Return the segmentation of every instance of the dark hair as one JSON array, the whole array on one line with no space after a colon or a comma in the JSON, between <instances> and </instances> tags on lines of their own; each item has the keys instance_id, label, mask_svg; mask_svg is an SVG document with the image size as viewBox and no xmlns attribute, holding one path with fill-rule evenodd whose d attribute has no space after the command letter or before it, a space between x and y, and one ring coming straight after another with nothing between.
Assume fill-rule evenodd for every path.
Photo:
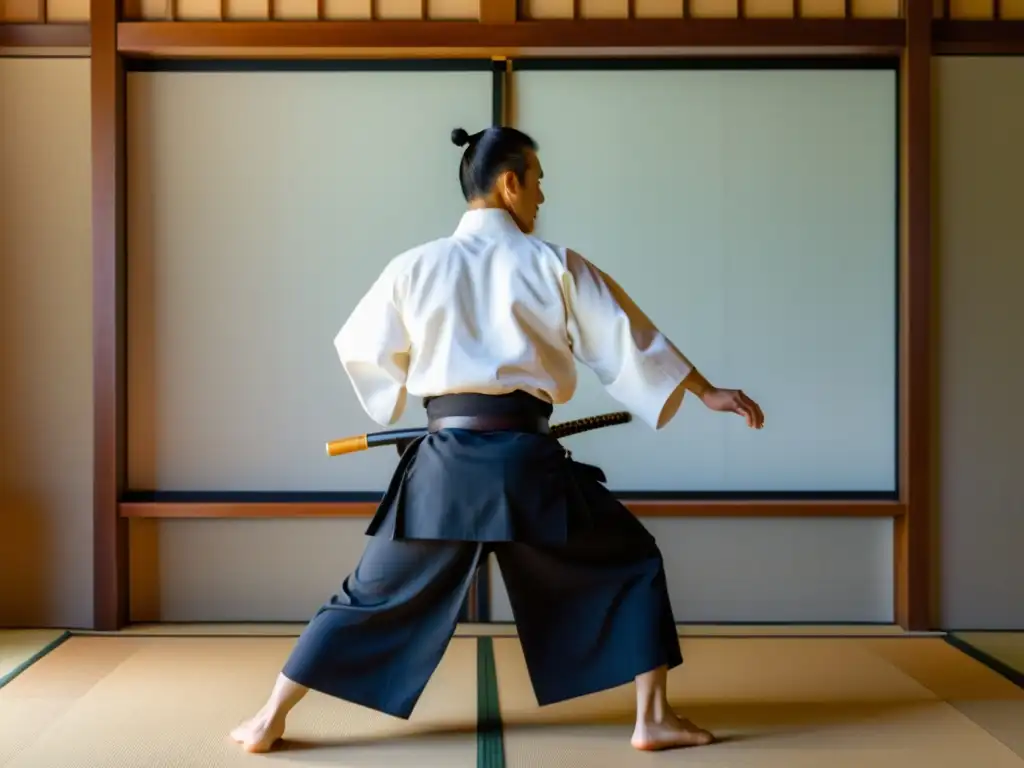
<instances>
[{"instance_id":1,"label":"dark hair","mask_svg":"<svg viewBox=\"0 0 1024 768\"><path fill-rule=\"evenodd\" d=\"M536 142L528 135L514 128L502 126L493 126L471 135L462 128L453 129L450 140L457 146L467 146L459 166L459 180L466 201L488 194L500 174L509 170L513 171L519 180L523 182L527 163L526 156L527 150L537 150Z\"/></svg>"}]
</instances>

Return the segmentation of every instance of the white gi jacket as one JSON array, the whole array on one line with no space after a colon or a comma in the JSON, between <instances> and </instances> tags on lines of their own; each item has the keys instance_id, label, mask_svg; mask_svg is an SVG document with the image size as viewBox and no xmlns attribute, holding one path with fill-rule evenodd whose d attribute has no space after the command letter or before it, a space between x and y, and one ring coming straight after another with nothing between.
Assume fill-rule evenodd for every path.
<instances>
[{"instance_id":1,"label":"white gi jacket","mask_svg":"<svg viewBox=\"0 0 1024 768\"><path fill-rule=\"evenodd\" d=\"M682 381L694 367L611 278L574 251L522 233L504 209L467 210L452 235L415 247L392 259L356 307L335 338L335 348L365 412L381 426L391 425L402 416L408 395L424 397L458 393L504 394L519 389L555 405L569 401L577 386L576 361L592 369L611 397L656 430L672 420L683 400Z\"/></svg>"}]
</instances>

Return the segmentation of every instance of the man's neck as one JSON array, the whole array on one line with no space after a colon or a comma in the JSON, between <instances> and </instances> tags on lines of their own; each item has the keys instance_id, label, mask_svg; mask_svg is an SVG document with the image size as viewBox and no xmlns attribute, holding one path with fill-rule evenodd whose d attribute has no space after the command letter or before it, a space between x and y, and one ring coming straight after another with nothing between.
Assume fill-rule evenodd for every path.
<instances>
[{"instance_id":1,"label":"man's neck","mask_svg":"<svg viewBox=\"0 0 1024 768\"><path fill-rule=\"evenodd\" d=\"M471 201L468 205L468 210L473 211L499 211L505 213L520 231L525 231L522 225L511 211L499 200L494 200L487 198L481 198Z\"/></svg>"}]
</instances>

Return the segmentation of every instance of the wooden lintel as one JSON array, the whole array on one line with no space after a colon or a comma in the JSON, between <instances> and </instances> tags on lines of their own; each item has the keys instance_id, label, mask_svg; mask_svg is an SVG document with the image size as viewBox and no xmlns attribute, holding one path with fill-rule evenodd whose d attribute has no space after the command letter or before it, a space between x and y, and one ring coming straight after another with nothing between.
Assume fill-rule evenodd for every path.
<instances>
[{"instance_id":1,"label":"wooden lintel","mask_svg":"<svg viewBox=\"0 0 1024 768\"><path fill-rule=\"evenodd\" d=\"M32 48L36 49L75 48L89 49L90 43L90 25L86 23L0 23L0 48Z\"/></svg>"},{"instance_id":2,"label":"wooden lintel","mask_svg":"<svg viewBox=\"0 0 1024 768\"><path fill-rule=\"evenodd\" d=\"M126 22L119 25L118 44L120 53L130 56L212 56L227 58L244 55L321 57L388 54L445 56L473 54L479 56L620 55L659 55L669 49L690 52L710 51L723 54L843 53L847 54L898 53L904 44L904 23L898 19L867 20L707 19L671 20L658 19L589 20L553 20L482 24L476 21L216 22Z\"/></svg>"},{"instance_id":3,"label":"wooden lintel","mask_svg":"<svg viewBox=\"0 0 1024 768\"><path fill-rule=\"evenodd\" d=\"M685 19L688 30L645 30L653 20L548 21L517 21L514 0L480 0L480 22L489 25L514 24L522 30L499 32L480 28L476 22L230 22L124 22L119 25L120 51L132 55L193 55L214 53L230 58L245 48L267 55L279 49L282 54L336 48L344 56L359 48L377 54L393 49L416 55L547 55L558 49L615 55L644 55L644 48L701 49L736 49L729 54L795 51L824 54L834 49L855 54L903 48L902 20ZM932 21L932 55L1024 55L1024 20L937 20ZM50 49L67 48L87 49L90 44L90 23L0 23L0 48ZM282 34L281 25L315 25L315 34ZM673 26L676 20L657 20L656 24ZM356 26L341 33L334 25ZM242 34L232 27L245 24ZM567 32L559 39L558 26ZM531 29L543 25L542 34ZM381 29L365 30L371 24ZM620 38L616 29L628 34ZM419 33L417 27L430 24Z\"/></svg>"},{"instance_id":4,"label":"wooden lintel","mask_svg":"<svg viewBox=\"0 0 1024 768\"><path fill-rule=\"evenodd\" d=\"M1024 55L1024 20L981 20L975 21L937 20L932 23L931 39L933 55Z\"/></svg>"}]
</instances>

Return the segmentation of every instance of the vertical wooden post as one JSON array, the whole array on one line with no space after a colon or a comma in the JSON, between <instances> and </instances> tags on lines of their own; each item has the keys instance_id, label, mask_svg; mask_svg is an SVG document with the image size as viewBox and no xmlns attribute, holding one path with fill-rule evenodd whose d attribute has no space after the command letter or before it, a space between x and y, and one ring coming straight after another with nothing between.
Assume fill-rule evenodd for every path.
<instances>
[{"instance_id":1,"label":"vertical wooden post","mask_svg":"<svg viewBox=\"0 0 1024 768\"><path fill-rule=\"evenodd\" d=\"M905 0L906 45L903 52L901 71L901 212L902 236L900 262L901 315L900 448L900 496L907 505L907 513L894 521L894 548L896 583L895 602L896 621L906 630L931 630L930 554L932 529L931 428L933 390L931 341L932 323L931 182L931 106L932 0Z\"/></svg>"},{"instance_id":2,"label":"vertical wooden post","mask_svg":"<svg viewBox=\"0 0 1024 768\"><path fill-rule=\"evenodd\" d=\"M125 480L125 241L125 122L124 105L125 75L123 63L117 49L117 29L121 8L120 0L91 0L91 80L93 319L94 479L93 499L94 587L93 630L117 630L128 622L127 579L127 527L118 515L118 503Z\"/></svg>"}]
</instances>

